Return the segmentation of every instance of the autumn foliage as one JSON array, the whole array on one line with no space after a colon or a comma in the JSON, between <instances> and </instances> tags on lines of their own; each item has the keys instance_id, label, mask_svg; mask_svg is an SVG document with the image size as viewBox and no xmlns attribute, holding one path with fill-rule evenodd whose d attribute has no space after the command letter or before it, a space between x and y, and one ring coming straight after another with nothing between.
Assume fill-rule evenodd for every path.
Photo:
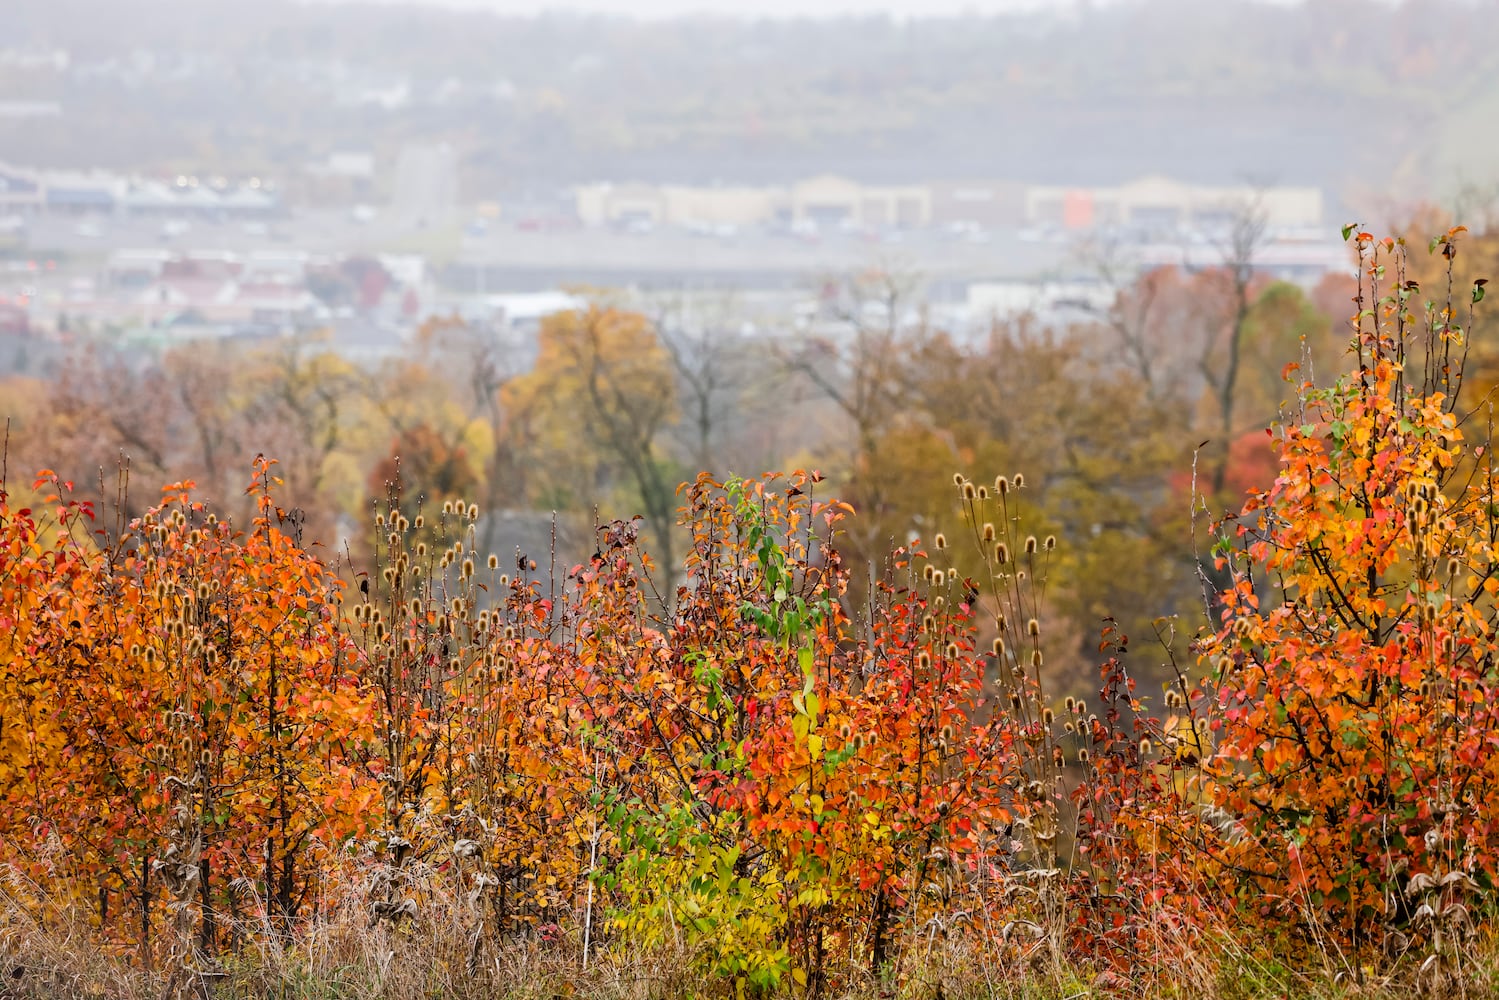
<instances>
[{"instance_id":1,"label":"autumn foliage","mask_svg":"<svg viewBox=\"0 0 1499 1000\"><path fill-rule=\"evenodd\" d=\"M1474 317L1451 302L1423 308L1401 244L1357 233L1364 278L1354 319L1356 368L1327 388L1295 380L1292 416L1270 429L1278 474L1214 531L1202 577L1231 581L1208 599L1211 625L1162 619L1154 645L1103 623L1097 700L1058 690L1048 672L1048 577L1067 541L1026 531L1023 476L953 477L946 530L892 551L876 571L844 565L840 533L852 507L822 494L819 474L695 480L677 494L688 544L680 566L657 566L640 543L640 520L600 524L592 558L544 575L532 556L482 553L477 506L394 497L375 513L371 565L336 565L299 547L270 459L257 460L248 492L258 516L243 527L219 519L180 482L142 517L114 523L47 471L34 484L46 500L28 510L0 495L0 840L13 907L83 921L98 943L153 971L179 996L223 975L258 941L293 946L330 920L354 918L394 954L437 926L462 932L462 975L494 986L497 951L516 941L569 950L583 968L623 949L667 951L727 991L820 995L877 977L903 984L929 963L939 942L1007 974L1076 969L1101 989L1128 990L1145 969L1169 979L1227 938L1325 961L1358 977L1375 967L1429 983L1448 981L1490 917L1487 899L1499 874L1499 690L1494 633L1498 518L1486 401L1462 404L1461 380ZM1156 705L1139 690L1128 664L1144 645L1172 679ZM1451 262L1461 232L1432 245Z\"/></svg>"},{"instance_id":2,"label":"autumn foliage","mask_svg":"<svg viewBox=\"0 0 1499 1000\"><path fill-rule=\"evenodd\" d=\"M1272 486L1254 494L1219 542L1220 562L1233 570L1233 585L1222 597L1222 629L1207 647L1221 716L1210 793L1216 806L1237 818L1229 848L1270 910L1301 913L1358 946L1379 940L1472 935L1478 900L1492 890L1499 867L1499 771L1494 629L1496 505L1489 399L1470 400L1460 391L1481 282L1461 301L1421 306L1420 286L1406 275L1404 244L1356 235L1365 265L1357 306L1357 369L1327 389L1303 384L1299 410L1277 431L1282 471ZM1431 250L1452 259L1460 230L1435 239Z\"/></svg>"}]
</instances>

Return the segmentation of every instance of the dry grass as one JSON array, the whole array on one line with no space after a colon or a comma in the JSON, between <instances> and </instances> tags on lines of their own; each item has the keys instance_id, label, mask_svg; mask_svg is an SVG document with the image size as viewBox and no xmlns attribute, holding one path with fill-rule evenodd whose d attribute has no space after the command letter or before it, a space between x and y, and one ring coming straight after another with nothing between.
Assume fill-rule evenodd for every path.
<instances>
[{"instance_id":1,"label":"dry grass","mask_svg":"<svg viewBox=\"0 0 1499 1000\"><path fill-rule=\"evenodd\" d=\"M671 1000L735 996L732 984L693 976L691 956L671 951L647 953L618 938L584 958L579 933L534 933L487 941L470 902L439 871L416 867L405 877L404 898L420 899L415 915L395 921L370 919L371 893L384 892L377 877L350 884L345 898L289 938L264 927L240 927L242 944L209 973L184 982L97 944L86 921L72 908L47 901L35 884L13 869L3 871L0 921L0 998L11 1000L154 1000L179 997L294 1000ZM1455 966L1433 975L1406 968L1380 978L1339 969L1335 955L1276 956L1277 943L1219 928L1169 968L1144 966L1128 975L1072 967L1059 957L1058 939L1039 928L1014 929L985 947L980 935L943 936L939 927L905 941L896 967L880 978L864 973L845 974L833 991L831 1000L978 1000L982 998L1189 997L1193 1000L1270 1000L1274 998L1393 1000L1415 996L1486 997L1499 995L1499 943L1491 934L1474 943Z\"/></svg>"}]
</instances>

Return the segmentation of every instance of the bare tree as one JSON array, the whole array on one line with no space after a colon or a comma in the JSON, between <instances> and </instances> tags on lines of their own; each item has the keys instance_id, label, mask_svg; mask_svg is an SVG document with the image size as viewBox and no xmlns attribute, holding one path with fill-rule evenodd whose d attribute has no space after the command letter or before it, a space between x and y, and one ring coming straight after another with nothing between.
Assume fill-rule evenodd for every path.
<instances>
[{"instance_id":1,"label":"bare tree","mask_svg":"<svg viewBox=\"0 0 1499 1000\"><path fill-rule=\"evenodd\" d=\"M676 296L656 303L649 315L677 376L682 419L678 423L685 449L697 471L712 471L720 458L723 430L734 415L747 382L748 368L746 355L748 351L735 303L726 297L707 303Z\"/></svg>"},{"instance_id":2,"label":"bare tree","mask_svg":"<svg viewBox=\"0 0 1499 1000\"><path fill-rule=\"evenodd\" d=\"M1105 310L1086 304L1087 311L1113 334L1123 363L1138 375L1152 404L1159 399L1160 338L1156 335L1160 322L1157 309L1163 276L1160 270L1142 271L1139 263L1119 240L1105 238L1085 244L1080 250L1081 264L1100 278L1112 294L1109 306Z\"/></svg>"},{"instance_id":3,"label":"bare tree","mask_svg":"<svg viewBox=\"0 0 1499 1000\"><path fill-rule=\"evenodd\" d=\"M1225 336L1221 361L1217 356L1218 340L1210 336L1204 340L1198 367L1215 400L1221 441L1212 473L1212 485L1215 493L1221 492L1225 484L1235 424L1236 391L1244 352L1244 338L1253 303L1252 287L1255 276L1255 258L1266 237L1268 222L1261 198L1256 196L1235 211L1227 232L1217 245L1221 261L1219 272L1226 294Z\"/></svg>"},{"instance_id":4,"label":"bare tree","mask_svg":"<svg viewBox=\"0 0 1499 1000\"><path fill-rule=\"evenodd\" d=\"M876 473L881 441L889 429L907 413L914 396L911 360L928 333L925 313L913 308L916 284L914 277L877 269L850 277L834 285L826 307L833 329L783 356L791 369L801 374L842 413L853 429L850 491L865 517L856 518L847 528L855 551L872 554L886 549L890 539L879 537L886 512L894 506L899 485Z\"/></svg>"},{"instance_id":5,"label":"bare tree","mask_svg":"<svg viewBox=\"0 0 1499 1000\"><path fill-rule=\"evenodd\" d=\"M916 286L915 277L874 269L839 281L826 308L835 326L827 337L813 338L794 352L783 352L783 359L836 405L853 425L855 436L854 468L865 468L877 449L880 433L901 409L909 393L908 361L911 346L926 333L925 315L910 315Z\"/></svg>"}]
</instances>

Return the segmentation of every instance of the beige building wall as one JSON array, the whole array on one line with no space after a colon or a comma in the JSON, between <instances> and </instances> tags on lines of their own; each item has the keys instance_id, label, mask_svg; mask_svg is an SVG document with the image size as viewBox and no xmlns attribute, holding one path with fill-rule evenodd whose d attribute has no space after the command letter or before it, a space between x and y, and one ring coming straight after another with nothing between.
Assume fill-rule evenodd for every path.
<instances>
[{"instance_id":1,"label":"beige building wall","mask_svg":"<svg viewBox=\"0 0 1499 1000\"><path fill-rule=\"evenodd\" d=\"M575 209L582 223L592 226L610 225L634 219L642 219L658 225L667 222L667 203L661 189L650 185L601 183L577 187L575 191Z\"/></svg>"},{"instance_id":2,"label":"beige building wall","mask_svg":"<svg viewBox=\"0 0 1499 1000\"><path fill-rule=\"evenodd\" d=\"M813 221L820 223L847 221L866 226L885 226L894 225L916 227L929 225L932 220L932 190L925 186L866 186L845 178L823 174L794 185L791 191L791 215L794 222Z\"/></svg>"},{"instance_id":3,"label":"beige building wall","mask_svg":"<svg viewBox=\"0 0 1499 1000\"><path fill-rule=\"evenodd\" d=\"M580 186L574 190L576 212L581 222L591 226L613 225L629 219L646 219L656 224L680 226L699 224L748 226L783 221L849 222L869 226L927 226L933 222L933 194L926 186L865 186L842 177L824 176L800 182L788 188L663 186L603 183Z\"/></svg>"},{"instance_id":4,"label":"beige building wall","mask_svg":"<svg viewBox=\"0 0 1499 1000\"><path fill-rule=\"evenodd\" d=\"M790 204L787 193L781 188L667 186L662 189L666 205L665 222L674 225L704 224L745 226L770 222Z\"/></svg>"},{"instance_id":5,"label":"beige building wall","mask_svg":"<svg viewBox=\"0 0 1499 1000\"><path fill-rule=\"evenodd\" d=\"M1193 186L1162 176L1148 176L1117 187L1073 188L1054 186L1033 186L1025 194L1025 219L1030 224L1062 224L1068 204L1090 203L1093 224L1122 224L1199 225L1228 220L1247 206L1257 204L1271 227L1313 227L1323 225L1323 199L1321 190L1311 187Z\"/></svg>"}]
</instances>

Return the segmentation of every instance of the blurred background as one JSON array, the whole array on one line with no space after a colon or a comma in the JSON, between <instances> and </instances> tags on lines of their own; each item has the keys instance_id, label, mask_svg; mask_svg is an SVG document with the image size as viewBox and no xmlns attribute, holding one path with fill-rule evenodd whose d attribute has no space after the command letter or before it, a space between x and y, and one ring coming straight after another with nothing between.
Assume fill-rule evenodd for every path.
<instances>
[{"instance_id":1,"label":"blurred background","mask_svg":"<svg viewBox=\"0 0 1499 1000\"><path fill-rule=\"evenodd\" d=\"M696 475L816 466L858 508L847 542L857 564L958 520L950 476L1025 472L1027 518L1062 538L1051 611L1074 624L1080 661L1106 612L1147 633L1157 617L1201 605L1190 503L1220 513L1275 473L1263 432L1288 396L1284 365L1321 377L1340 370L1357 269L1338 232L1344 223L1420 238L1416 276L1439 288L1424 239L1456 222L1471 227L1460 270L1492 262L1499 175L1499 8L1492 0L1250 2L1183 0L715 4L690 0L371 2L55 0L9 6L0 43L0 414L8 415L10 484L44 465L109 498L122 466L134 481L120 508L138 514L163 483L191 477L220 508L238 514L253 455L276 456L303 541L359 562L372 504L393 494L414 510L457 495L482 505L487 548L564 565L593 551L596 520L639 515L662 566L678 562L675 485Z\"/></svg>"}]
</instances>

